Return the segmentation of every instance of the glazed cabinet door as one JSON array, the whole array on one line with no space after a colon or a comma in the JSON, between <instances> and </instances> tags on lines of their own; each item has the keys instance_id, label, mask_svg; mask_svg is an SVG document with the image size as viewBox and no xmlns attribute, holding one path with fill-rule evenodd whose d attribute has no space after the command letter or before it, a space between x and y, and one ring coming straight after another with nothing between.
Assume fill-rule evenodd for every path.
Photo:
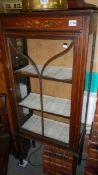
<instances>
[{"instance_id":1,"label":"glazed cabinet door","mask_svg":"<svg viewBox=\"0 0 98 175\"><path fill-rule=\"evenodd\" d=\"M14 102L17 115L15 120L18 121L18 128L21 133L24 132L32 136L37 139L48 140L60 144L72 147L75 139L76 130L77 132L78 141L82 131L81 128L81 113L77 114L77 110L81 110L82 106L79 103L79 99L82 103L82 96L78 97L84 90L84 86L81 87L81 83L84 83L85 72L81 69L86 66L86 61L83 60L81 43L77 47L77 43L82 42L82 35L73 33L68 35L66 32L63 35L59 33L55 37L51 34L47 33L47 37L43 36L38 37L38 35L34 34L34 37L21 37L11 36L7 38L9 54L10 70L12 74L13 80L12 87L10 87L11 91L11 95L14 96ZM82 55L79 57L79 53ZM81 71L83 72L81 76ZM82 79L80 83L80 78ZM78 129L76 128L78 124Z\"/></svg>"},{"instance_id":2,"label":"glazed cabinet door","mask_svg":"<svg viewBox=\"0 0 98 175\"><path fill-rule=\"evenodd\" d=\"M51 37L46 39L42 37L38 39L34 38L11 38L13 37L8 38L9 56L13 77L15 93L17 113L18 119L18 125L21 132L24 131L34 135L39 136L45 139L49 139L63 144L69 144L70 123L71 113L71 105L72 83L73 60L74 40L69 38L63 37L66 39L58 38L53 40L51 35Z\"/></svg>"}]
</instances>

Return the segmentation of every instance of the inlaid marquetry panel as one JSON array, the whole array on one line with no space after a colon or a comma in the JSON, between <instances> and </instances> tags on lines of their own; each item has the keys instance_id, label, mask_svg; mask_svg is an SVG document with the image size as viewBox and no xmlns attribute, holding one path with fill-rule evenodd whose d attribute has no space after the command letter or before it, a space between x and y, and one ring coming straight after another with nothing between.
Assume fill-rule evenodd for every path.
<instances>
[{"instance_id":1,"label":"inlaid marquetry panel","mask_svg":"<svg viewBox=\"0 0 98 175\"><path fill-rule=\"evenodd\" d=\"M3 22L3 27L9 30L10 29L22 29L27 30L25 29L36 30L53 30L51 31L56 30L81 30L84 24L84 18L79 17L75 16L70 16L72 17L67 16L69 17L53 18L50 17L48 18L42 17L44 18L39 17L41 18L38 18L34 19L36 18L26 17L25 19L23 18L20 19L19 17L13 18L10 19L10 21L6 18Z\"/></svg>"}]
</instances>

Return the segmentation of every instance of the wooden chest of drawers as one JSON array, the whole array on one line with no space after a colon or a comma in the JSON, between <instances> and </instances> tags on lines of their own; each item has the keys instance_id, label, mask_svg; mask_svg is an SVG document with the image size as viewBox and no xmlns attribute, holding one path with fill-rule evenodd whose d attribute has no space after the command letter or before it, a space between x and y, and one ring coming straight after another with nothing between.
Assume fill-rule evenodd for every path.
<instances>
[{"instance_id":1,"label":"wooden chest of drawers","mask_svg":"<svg viewBox=\"0 0 98 175\"><path fill-rule=\"evenodd\" d=\"M93 124L91 134L90 140L89 138L88 142L88 156L85 169L85 175L97 175L98 173L98 102L97 100L96 110Z\"/></svg>"},{"instance_id":2,"label":"wooden chest of drawers","mask_svg":"<svg viewBox=\"0 0 98 175\"><path fill-rule=\"evenodd\" d=\"M94 142L91 140L89 140L88 143L89 144L88 147L88 157L86 167L86 171L85 175L87 175L87 173L91 173L91 175L97 175L98 173L98 143Z\"/></svg>"},{"instance_id":3,"label":"wooden chest of drawers","mask_svg":"<svg viewBox=\"0 0 98 175\"><path fill-rule=\"evenodd\" d=\"M58 147L53 146L45 145L43 151L43 168L44 172L48 174L49 175L71 175L72 173L72 166L73 156L69 154L70 153L66 150Z\"/></svg>"}]
</instances>

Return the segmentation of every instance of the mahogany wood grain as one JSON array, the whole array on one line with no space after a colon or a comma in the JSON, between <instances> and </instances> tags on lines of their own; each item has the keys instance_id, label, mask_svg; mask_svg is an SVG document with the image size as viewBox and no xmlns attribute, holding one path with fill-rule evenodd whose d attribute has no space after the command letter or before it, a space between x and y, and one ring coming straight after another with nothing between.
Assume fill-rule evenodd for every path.
<instances>
[{"instance_id":1,"label":"mahogany wood grain","mask_svg":"<svg viewBox=\"0 0 98 175\"><path fill-rule=\"evenodd\" d=\"M68 8L71 9L87 9L92 8L93 9L97 9L97 7L93 4L85 3L85 0L73 0L75 1L71 0L68 0Z\"/></svg>"}]
</instances>

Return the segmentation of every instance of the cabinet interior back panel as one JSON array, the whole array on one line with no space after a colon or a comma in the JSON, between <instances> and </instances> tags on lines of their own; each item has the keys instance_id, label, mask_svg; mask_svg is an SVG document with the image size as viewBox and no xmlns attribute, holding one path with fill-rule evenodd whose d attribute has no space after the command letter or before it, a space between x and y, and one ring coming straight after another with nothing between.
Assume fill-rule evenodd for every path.
<instances>
[{"instance_id":1,"label":"cabinet interior back panel","mask_svg":"<svg viewBox=\"0 0 98 175\"><path fill-rule=\"evenodd\" d=\"M28 54L36 63L37 64L43 65L48 59L64 50L63 45L65 43L69 45L72 42L68 40L51 40L37 39L39 40L35 39L28 39L27 42ZM50 65L62 67L72 67L73 63L73 48L65 55L64 55L52 62L51 63Z\"/></svg>"},{"instance_id":2,"label":"cabinet interior back panel","mask_svg":"<svg viewBox=\"0 0 98 175\"><path fill-rule=\"evenodd\" d=\"M43 117L46 118L56 121L68 124L70 124L70 118L68 118L70 117L66 118L62 116L60 116L56 114L56 115L44 112L43 113ZM39 111L33 110L33 114L37 115L41 117L41 111Z\"/></svg>"},{"instance_id":3,"label":"cabinet interior back panel","mask_svg":"<svg viewBox=\"0 0 98 175\"><path fill-rule=\"evenodd\" d=\"M71 94L72 86L71 84L67 84L66 82L66 84L61 82L52 81L48 80L50 81L46 80L43 80L43 94L48 94L46 95L53 96L63 98L65 98L71 100ZM39 84L39 80L35 78L31 78L31 88L32 92L39 93L40 91Z\"/></svg>"},{"instance_id":4,"label":"cabinet interior back panel","mask_svg":"<svg viewBox=\"0 0 98 175\"><path fill-rule=\"evenodd\" d=\"M45 64L45 63L48 59L64 50L63 45L65 43L69 44L68 45L72 42L68 40L51 40L45 39L28 39L27 41L28 55L34 60L37 65L41 65ZM45 80L43 80L43 93L49 95L64 98L71 99L71 88L72 88L70 84L65 84L63 83ZM53 66L67 68L72 70L73 64L73 47L68 53L58 58L49 64L49 66ZM39 93L39 81L35 78L31 78L31 90L36 93Z\"/></svg>"}]
</instances>

